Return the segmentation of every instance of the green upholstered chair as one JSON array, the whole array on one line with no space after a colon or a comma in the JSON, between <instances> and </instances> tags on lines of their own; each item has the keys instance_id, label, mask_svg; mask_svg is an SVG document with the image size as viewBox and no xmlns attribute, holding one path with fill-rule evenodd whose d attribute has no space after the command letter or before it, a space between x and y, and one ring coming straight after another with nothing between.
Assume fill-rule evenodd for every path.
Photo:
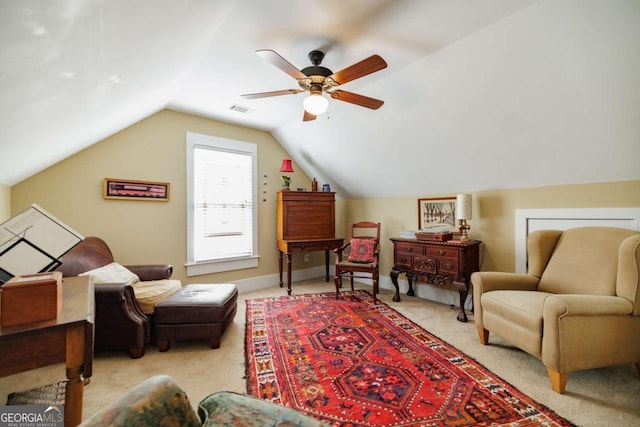
<instances>
[{"instance_id":1,"label":"green upholstered chair","mask_svg":"<svg viewBox=\"0 0 640 427\"><path fill-rule=\"evenodd\" d=\"M203 399L196 413L183 389L168 375L159 375L150 378L137 386L82 423L82 427L146 427L169 426L194 427L205 426L209 427L218 426L284 426L317 427L326 426L322 422L302 414L293 409L246 395L228 392L217 392Z\"/></svg>"}]
</instances>

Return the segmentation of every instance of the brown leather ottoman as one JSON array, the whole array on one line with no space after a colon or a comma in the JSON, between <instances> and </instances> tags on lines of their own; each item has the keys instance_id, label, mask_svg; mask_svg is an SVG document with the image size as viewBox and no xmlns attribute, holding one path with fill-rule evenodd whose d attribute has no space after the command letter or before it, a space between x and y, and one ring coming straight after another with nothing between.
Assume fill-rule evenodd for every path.
<instances>
[{"instance_id":1,"label":"brown leather ottoman","mask_svg":"<svg viewBox=\"0 0 640 427\"><path fill-rule=\"evenodd\" d=\"M236 284L188 284L171 296L156 305L153 317L155 326L155 333L159 351L169 351L171 340L187 340L210 339L212 349L219 348L221 337L235 316L237 309L237 299L238 293Z\"/></svg>"}]
</instances>

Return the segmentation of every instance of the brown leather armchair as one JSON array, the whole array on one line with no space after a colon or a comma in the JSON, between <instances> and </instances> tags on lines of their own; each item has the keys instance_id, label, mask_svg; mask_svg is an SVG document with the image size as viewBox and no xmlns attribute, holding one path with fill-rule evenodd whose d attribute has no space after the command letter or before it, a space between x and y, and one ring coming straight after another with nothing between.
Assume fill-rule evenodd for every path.
<instances>
[{"instance_id":1,"label":"brown leather armchair","mask_svg":"<svg viewBox=\"0 0 640 427\"><path fill-rule=\"evenodd\" d=\"M133 287L129 284L119 283L95 284L95 301L96 305L95 322L95 351L128 349L131 358L141 358L145 352L145 346L150 342L150 320L143 312L136 300ZM114 262L112 252L106 243L98 237L87 237L79 244L66 253L61 259L62 264L57 270L62 272L64 277L75 276L90 270L107 265ZM171 277L173 269L171 265L162 264L148 265L124 266L137 275L143 281L167 279Z\"/></svg>"}]
</instances>

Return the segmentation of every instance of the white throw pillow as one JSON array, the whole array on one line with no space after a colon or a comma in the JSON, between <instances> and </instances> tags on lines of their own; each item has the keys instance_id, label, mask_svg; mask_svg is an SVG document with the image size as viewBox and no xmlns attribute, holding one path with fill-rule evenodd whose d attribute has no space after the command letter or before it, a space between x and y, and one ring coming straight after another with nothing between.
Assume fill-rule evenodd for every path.
<instances>
[{"instance_id":1,"label":"white throw pillow","mask_svg":"<svg viewBox=\"0 0 640 427\"><path fill-rule=\"evenodd\" d=\"M95 283L124 283L132 285L140 280L138 276L123 266L115 262L109 264L80 274L81 275L90 275Z\"/></svg>"},{"instance_id":2,"label":"white throw pillow","mask_svg":"<svg viewBox=\"0 0 640 427\"><path fill-rule=\"evenodd\" d=\"M134 284L133 287L136 299L143 313L148 315L153 314L156 304L166 299L182 288L181 281L176 279L160 279L162 280L144 281L140 281Z\"/></svg>"}]
</instances>

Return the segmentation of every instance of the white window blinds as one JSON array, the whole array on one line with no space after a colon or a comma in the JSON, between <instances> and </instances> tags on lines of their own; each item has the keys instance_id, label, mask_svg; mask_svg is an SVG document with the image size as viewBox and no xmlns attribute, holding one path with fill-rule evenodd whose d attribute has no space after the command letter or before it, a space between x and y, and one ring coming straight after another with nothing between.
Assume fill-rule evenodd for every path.
<instances>
[{"instance_id":1,"label":"white window blinds","mask_svg":"<svg viewBox=\"0 0 640 427\"><path fill-rule=\"evenodd\" d=\"M188 184L189 202L188 229L189 241L188 262L193 264L244 259L256 256L257 241L256 210L255 198L257 193L255 186L256 178L257 150L255 144L251 144L203 135L187 133Z\"/></svg>"},{"instance_id":2,"label":"white window blinds","mask_svg":"<svg viewBox=\"0 0 640 427\"><path fill-rule=\"evenodd\" d=\"M215 259L239 256L250 256L252 252L253 217L252 184L252 159L250 154L224 151L207 147L196 146L194 154L195 164L195 185L194 192L195 200L194 209L196 229L196 262L205 259Z\"/></svg>"}]
</instances>

